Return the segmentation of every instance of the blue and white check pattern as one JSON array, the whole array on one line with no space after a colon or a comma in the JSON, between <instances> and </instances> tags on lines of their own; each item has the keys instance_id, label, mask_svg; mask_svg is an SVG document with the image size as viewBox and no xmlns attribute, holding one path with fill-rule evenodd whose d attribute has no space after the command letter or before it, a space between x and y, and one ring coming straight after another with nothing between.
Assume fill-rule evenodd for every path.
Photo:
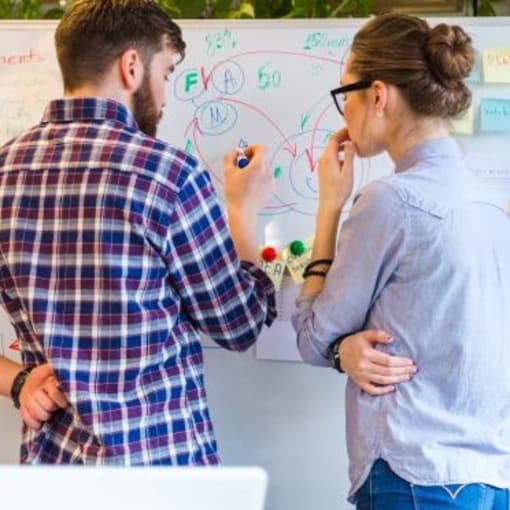
<instances>
[{"instance_id":1,"label":"blue and white check pattern","mask_svg":"<svg viewBox=\"0 0 510 510\"><path fill-rule=\"evenodd\" d=\"M182 464L217 464L219 460L204 387L203 363L199 332L205 333L226 349L241 351L253 344L264 322L269 325L275 317L274 289L268 277L255 266L238 260L223 215L209 177L192 156L141 133L130 111L114 101L88 98L51 101L40 124L0 149L0 273L1 299L20 338L24 366L50 362L71 405L58 413L36 433L23 429L21 463Z\"/></svg>"}]
</instances>

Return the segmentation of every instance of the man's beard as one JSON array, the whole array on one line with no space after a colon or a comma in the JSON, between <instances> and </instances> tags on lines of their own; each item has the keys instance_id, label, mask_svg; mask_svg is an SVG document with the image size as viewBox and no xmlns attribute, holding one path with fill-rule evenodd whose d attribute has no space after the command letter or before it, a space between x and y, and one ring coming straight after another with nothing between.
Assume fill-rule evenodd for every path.
<instances>
[{"instance_id":1,"label":"man's beard","mask_svg":"<svg viewBox=\"0 0 510 510\"><path fill-rule=\"evenodd\" d=\"M162 115L162 112L158 110L151 90L149 70L145 69L143 80L138 90L134 93L133 100L133 113L141 131L152 137L156 137L157 127Z\"/></svg>"}]
</instances>

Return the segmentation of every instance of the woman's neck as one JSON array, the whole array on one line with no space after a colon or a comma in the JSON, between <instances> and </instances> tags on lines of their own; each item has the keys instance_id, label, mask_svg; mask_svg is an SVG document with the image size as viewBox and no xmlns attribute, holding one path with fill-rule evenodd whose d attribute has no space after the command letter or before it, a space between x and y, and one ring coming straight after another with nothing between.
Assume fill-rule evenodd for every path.
<instances>
[{"instance_id":1,"label":"woman's neck","mask_svg":"<svg viewBox=\"0 0 510 510\"><path fill-rule=\"evenodd\" d=\"M446 122L442 119L416 119L403 125L397 123L394 130L390 134L387 147L387 151L394 162L399 161L402 156L417 145L429 140L447 137L450 135Z\"/></svg>"}]
</instances>

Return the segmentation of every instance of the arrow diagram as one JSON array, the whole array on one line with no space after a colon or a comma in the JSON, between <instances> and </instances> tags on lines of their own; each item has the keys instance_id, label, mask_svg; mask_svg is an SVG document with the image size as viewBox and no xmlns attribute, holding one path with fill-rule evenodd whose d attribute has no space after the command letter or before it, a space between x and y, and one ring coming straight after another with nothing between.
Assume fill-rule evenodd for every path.
<instances>
[{"instance_id":1,"label":"arrow diagram","mask_svg":"<svg viewBox=\"0 0 510 510\"><path fill-rule=\"evenodd\" d=\"M254 111L260 115L268 121L281 136L285 142L283 149L289 152L294 159L297 153L297 148L296 144L292 144L291 142L285 134L280 128L265 112L258 108L248 103L230 98L220 98L221 101L229 102L241 105Z\"/></svg>"}]
</instances>

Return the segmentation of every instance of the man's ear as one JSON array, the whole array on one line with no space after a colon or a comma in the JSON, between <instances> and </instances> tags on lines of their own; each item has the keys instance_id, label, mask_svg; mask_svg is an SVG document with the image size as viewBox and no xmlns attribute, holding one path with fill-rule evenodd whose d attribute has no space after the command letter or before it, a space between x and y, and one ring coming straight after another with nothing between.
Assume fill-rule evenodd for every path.
<instances>
[{"instance_id":1,"label":"man's ear","mask_svg":"<svg viewBox=\"0 0 510 510\"><path fill-rule=\"evenodd\" d=\"M144 69L143 63L137 50L130 48L122 53L119 58L119 69L121 81L124 88L130 92L135 92L141 84L143 79Z\"/></svg>"}]
</instances>

